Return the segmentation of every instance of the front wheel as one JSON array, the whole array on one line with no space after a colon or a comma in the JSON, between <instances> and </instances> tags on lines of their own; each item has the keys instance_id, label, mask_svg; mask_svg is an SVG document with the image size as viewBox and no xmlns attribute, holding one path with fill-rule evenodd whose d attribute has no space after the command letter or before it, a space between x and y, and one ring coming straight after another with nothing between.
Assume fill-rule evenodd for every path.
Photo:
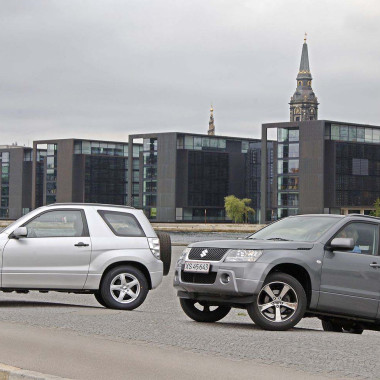
<instances>
[{"instance_id":1,"label":"front wheel","mask_svg":"<svg viewBox=\"0 0 380 380\"><path fill-rule=\"evenodd\" d=\"M114 309L127 310L132 310L140 306L144 301L148 293L148 283L146 277L140 270L132 266L127 265L121 266L112 269L107 273L102 281L100 289L102 299L106 307Z\"/></svg>"},{"instance_id":2,"label":"front wheel","mask_svg":"<svg viewBox=\"0 0 380 380\"><path fill-rule=\"evenodd\" d=\"M183 310L187 316L194 320L198 322L209 322L209 323L218 321L224 318L230 311L232 307L224 306L209 306L207 303L190 299L180 298L180 304Z\"/></svg>"},{"instance_id":3,"label":"front wheel","mask_svg":"<svg viewBox=\"0 0 380 380\"><path fill-rule=\"evenodd\" d=\"M107 307L102 296L101 297L101 293L102 292L98 291L94 293L95 298L99 304L105 307Z\"/></svg>"},{"instance_id":4,"label":"front wheel","mask_svg":"<svg viewBox=\"0 0 380 380\"><path fill-rule=\"evenodd\" d=\"M293 328L303 317L306 310L307 302L306 294L304 289L297 279L285 273L273 273L267 277L262 288L254 302L248 305L247 310L249 315L255 324L266 330L279 331L287 330Z\"/></svg>"}]
</instances>

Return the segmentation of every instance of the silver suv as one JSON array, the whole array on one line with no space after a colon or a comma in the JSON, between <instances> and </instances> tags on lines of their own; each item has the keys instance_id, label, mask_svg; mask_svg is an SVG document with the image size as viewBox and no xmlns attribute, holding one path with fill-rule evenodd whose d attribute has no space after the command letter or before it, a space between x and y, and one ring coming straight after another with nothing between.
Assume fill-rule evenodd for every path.
<instances>
[{"instance_id":1,"label":"silver suv","mask_svg":"<svg viewBox=\"0 0 380 380\"><path fill-rule=\"evenodd\" d=\"M182 308L189 317L200 322L215 322L225 317L232 307L245 308L254 322L262 328L272 330L284 330L294 327L304 316L321 318L323 328L328 331L362 333L364 329L380 330L380 272L379 239L380 219L361 215L340 216L336 215L304 215L285 218L270 225L245 239L239 240L211 241L192 244L185 249L176 266L174 284L178 291Z\"/></svg>"},{"instance_id":2,"label":"silver suv","mask_svg":"<svg viewBox=\"0 0 380 380\"><path fill-rule=\"evenodd\" d=\"M150 289L156 288L161 282L163 276L169 272L171 255L170 236L162 233L158 236L141 210L127 207L96 204L68 204L64 203L46 206L36 209L18 220L0 232L1 272L1 290L5 292L15 292L25 293L32 289L44 292L51 290L74 293L93 293L100 304L109 308L132 310L143 303Z\"/></svg>"}]
</instances>

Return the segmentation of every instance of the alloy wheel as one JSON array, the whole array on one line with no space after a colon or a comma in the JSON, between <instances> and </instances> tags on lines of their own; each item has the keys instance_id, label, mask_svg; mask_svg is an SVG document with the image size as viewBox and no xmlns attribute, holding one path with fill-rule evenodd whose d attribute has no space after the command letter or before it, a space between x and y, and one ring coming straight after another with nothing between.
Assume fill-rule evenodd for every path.
<instances>
[{"instance_id":1,"label":"alloy wheel","mask_svg":"<svg viewBox=\"0 0 380 380\"><path fill-rule=\"evenodd\" d=\"M114 278L111 282L110 287L110 291L112 296L117 302L125 304L130 303L137 299L140 293L140 283L137 278L133 275L129 273L121 273L114 277Z\"/></svg>"},{"instance_id":2,"label":"alloy wheel","mask_svg":"<svg viewBox=\"0 0 380 380\"><path fill-rule=\"evenodd\" d=\"M298 298L294 289L288 284L279 281L275 281L265 285L260 292L257 298L258 309L263 317L271 322L280 323L288 320L296 313L298 306Z\"/></svg>"}]
</instances>

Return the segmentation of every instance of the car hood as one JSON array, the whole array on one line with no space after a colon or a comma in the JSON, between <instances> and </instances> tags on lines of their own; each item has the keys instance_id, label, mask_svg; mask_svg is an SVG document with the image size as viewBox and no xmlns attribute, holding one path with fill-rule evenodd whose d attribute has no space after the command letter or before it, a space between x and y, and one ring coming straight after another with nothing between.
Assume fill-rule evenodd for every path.
<instances>
[{"instance_id":1,"label":"car hood","mask_svg":"<svg viewBox=\"0 0 380 380\"><path fill-rule=\"evenodd\" d=\"M284 241L261 240L247 239L242 239L240 240L227 240L205 241L190 244L189 247L216 248L241 249L247 249L270 250L284 250L282 249L291 250L308 250L313 248L313 243L306 242Z\"/></svg>"}]
</instances>

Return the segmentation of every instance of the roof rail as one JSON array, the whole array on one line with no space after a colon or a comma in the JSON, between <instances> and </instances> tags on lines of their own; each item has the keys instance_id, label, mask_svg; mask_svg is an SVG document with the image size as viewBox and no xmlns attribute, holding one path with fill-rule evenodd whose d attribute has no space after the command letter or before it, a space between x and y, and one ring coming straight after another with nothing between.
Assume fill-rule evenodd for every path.
<instances>
[{"instance_id":1,"label":"roof rail","mask_svg":"<svg viewBox=\"0 0 380 380\"><path fill-rule=\"evenodd\" d=\"M68 202L66 203L55 203L47 205L46 206L46 207L57 206L71 206L69 205L78 206L92 206L109 207L122 208L131 209L135 209L135 208L131 206L121 205L110 204L94 203Z\"/></svg>"},{"instance_id":2,"label":"roof rail","mask_svg":"<svg viewBox=\"0 0 380 380\"><path fill-rule=\"evenodd\" d=\"M378 217L373 216L369 215L367 215L356 213L353 213L345 215L347 217L355 216L356 218L357 216L362 217L372 219L380 220L380 218Z\"/></svg>"}]
</instances>

